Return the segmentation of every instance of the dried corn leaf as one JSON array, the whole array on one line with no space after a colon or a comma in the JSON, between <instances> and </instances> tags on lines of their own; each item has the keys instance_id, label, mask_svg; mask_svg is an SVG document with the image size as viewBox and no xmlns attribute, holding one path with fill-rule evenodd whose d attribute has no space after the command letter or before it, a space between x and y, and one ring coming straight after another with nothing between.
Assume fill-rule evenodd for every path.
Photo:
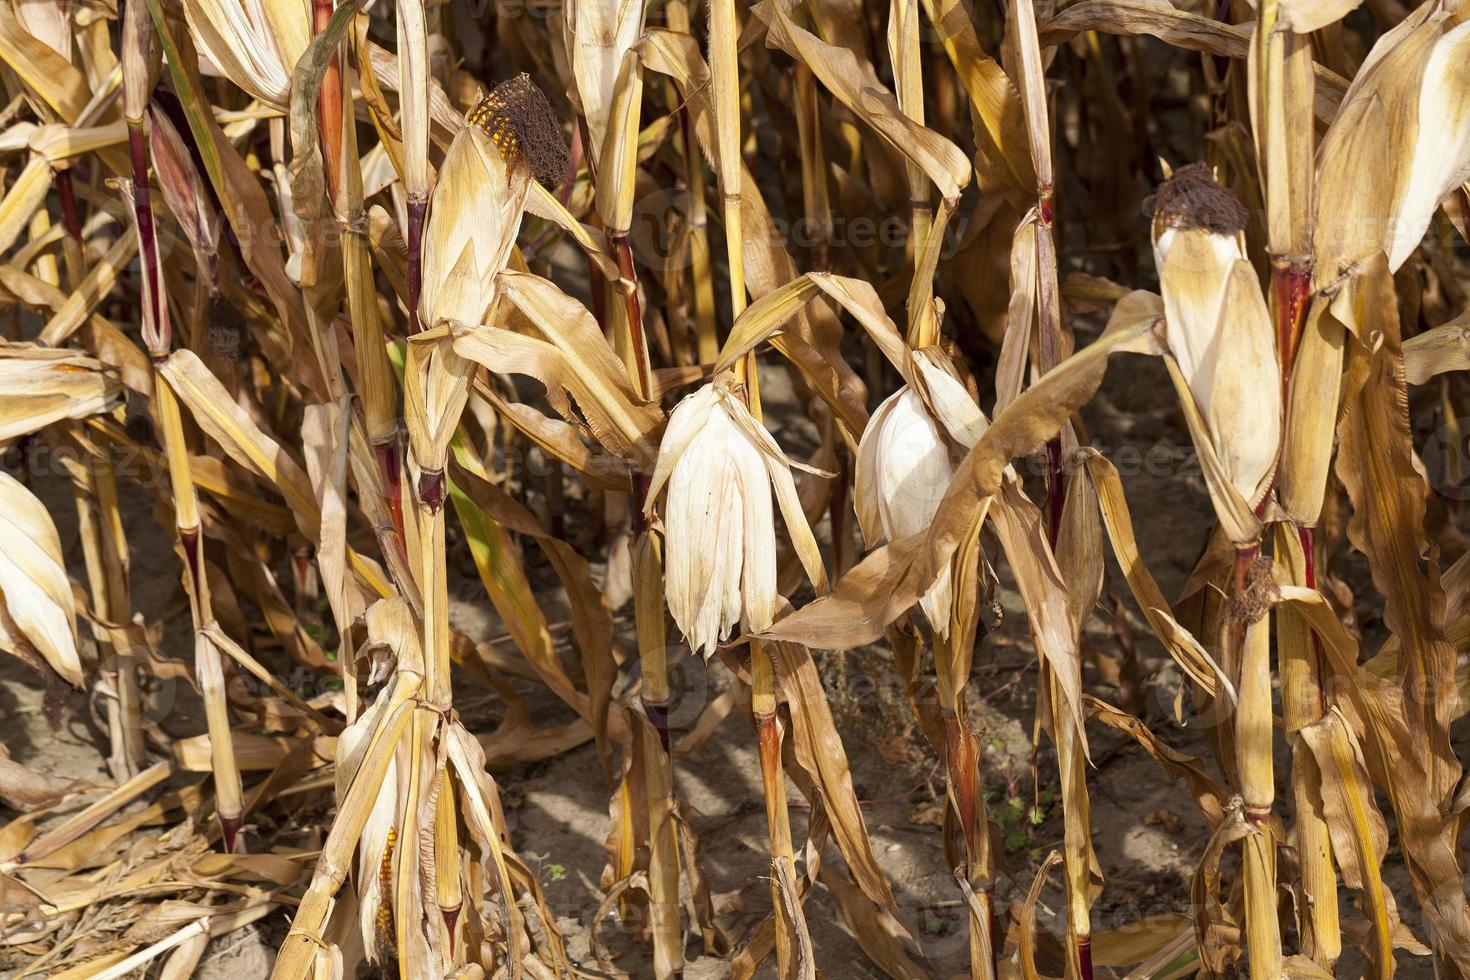
<instances>
[{"instance_id":1,"label":"dried corn leaf","mask_svg":"<svg viewBox=\"0 0 1470 980\"><path fill-rule=\"evenodd\" d=\"M1110 355L1122 352L1158 353L1158 341L1154 332L1159 317L1158 298L1136 293L1144 299L1120 305L1104 335L1041 378L995 418L961 464L951 482L931 530L895 541L877 550L836 583L831 594L806 605L765 632L768 637L829 649L847 649L877 640L887 625L912 606L933 584L965 535L984 517L994 495L1000 491L1010 460L1046 444L1099 386Z\"/></svg>"},{"instance_id":2,"label":"dried corn leaf","mask_svg":"<svg viewBox=\"0 0 1470 980\"><path fill-rule=\"evenodd\" d=\"M807 649L796 644L778 643L770 646L790 714L792 747L799 764L809 773L821 790L821 803L831 823L833 834L853 876L866 898L896 917L897 909L888 879L879 868L853 786L842 741L837 732L817 670Z\"/></svg>"},{"instance_id":3,"label":"dried corn leaf","mask_svg":"<svg viewBox=\"0 0 1470 980\"><path fill-rule=\"evenodd\" d=\"M76 614L71 584L65 571L59 537L45 506L23 485L8 473L0 470L0 599L20 635L44 657L48 665L67 682L79 686L83 680L83 668L77 646ZM10 639L2 638L8 648Z\"/></svg>"},{"instance_id":4,"label":"dried corn leaf","mask_svg":"<svg viewBox=\"0 0 1470 980\"><path fill-rule=\"evenodd\" d=\"M74 351L17 344L0 345L0 387L6 394L0 410L0 442L5 442L65 419L82 419L108 411L116 406L122 388L114 375L105 371L101 362Z\"/></svg>"},{"instance_id":5,"label":"dried corn leaf","mask_svg":"<svg viewBox=\"0 0 1470 980\"><path fill-rule=\"evenodd\" d=\"M557 404L563 390L574 398L596 437L608 450L650 472L656 452L651 436L662 420L657 407L640 402L624 369L586 309L547 280L527 273L505 272L498 278L506 300L519 309L544 340L522 337L499 328L483 327L460 334L455 340L456 349L495 370L529 374L544 383L551 401L565 417L575 418L563 402Z\"/></svg>"},{"instance_id":6,"label":"dried corn leaf","mask_svg":"<svg viewBox=\"0 0 1470 980\"><path fill-rule=\"evenodd\" d=\"M831 45L795 24L779 0L766 0L753 8L753 14L768 22L768 44L780 48L807 65L835 97L882 136L894 150L923 170L945 200L955 201L971 176L970 164L959 148L945 138L915 122L902 112L895 98L879 81L871 65L861 63L851 50Z\"/></svg>"},{"instance_id":7,"label":"dried corn leaf","mask_svg":"<svg viewBox=\"0 0 1470 980\"><path fill-rule=\"evenodd\" d=\"M1423 385L1436 376L1444 373L1470 369L1470 312L1403 341L1402 350L1405 377L1409 384Z\"/></svg>"},{"instance_id":8,"label":"dried corn leaf","mask_svg":"<svg viewBox=\"0 0 1470 980\"><path fill-rule=\"evenodd\" d=\"M1363 893L1363 906L1373 927L1372 962L1379 976L1387 977L1393 973L1393 936L1398 924L1397 910L1380 874L1387 847L1388 829L1377 807L1362 751L1355 736L1342 713L1334 708L1299 731L1319 767L1323 816L1332 839L1332 851L1345 883Z\"/></svg>"}]
</instances>

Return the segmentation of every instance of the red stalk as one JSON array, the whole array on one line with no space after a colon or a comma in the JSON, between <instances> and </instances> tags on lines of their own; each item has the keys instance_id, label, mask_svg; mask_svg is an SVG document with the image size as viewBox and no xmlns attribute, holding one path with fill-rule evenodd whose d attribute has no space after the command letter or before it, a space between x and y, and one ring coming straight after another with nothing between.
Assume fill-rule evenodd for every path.
<instances>
[{"instance_id":1,"label":"red stalk","mask_svg":"<svg viewBox=\"0 0 1470 980\"><path fill-rule=\"evenodd\" d=\"M148 179L149 167L149 151L147 137L140 123L129 125L128 132L130 153L134 174L134 207L138 233L139 254L142 267L142 334L150 353L155 359L167 356L171 346L171 334L166 305L162 302L156 238Z\"/></svg>"},{"instance_id":2,"label":"red stalk","mask_svg":"<svg viewBox=\"0 0 1470 980\"><path fill-rule=\"evenodd\" d=\"M1278 354L1281 367L1283 398L1289 390L1288 383L1299 345L1310 293L1310 268L1307 264L1273 256L1270 289L1274 319L1277 330Z\"/></svg>"},{"instance_id":3,"label":"red stalk","mask_svg":"<svg viewBox=\"0 0 1470 980\"><path fill-rule=\"evenodd\" d=\"M242 822L240 818L228 818L221 816L219 821L225 846L225 853L230 854L236 853L236 846L238 835Z\"/></svg>"},{"instance_id":4,"label":"red stalk","mask_svg":"<svg viewBox=\"0 0 1470 980\"><path fill-rule=\"evenodd\" d=\"M443 471L432 472L427 471L420 474L418 489L420 499L429 509L431 514L436 514L442 509L445 498L446 479Z\"/></svg>"},{"instance_id":5,"label":"red stalk","mask_svg":"<svg viewBox=\"0 0 1470 980\"><path fill-rule=\"evenodd\" d=\"M396 442L391 441L374 445L374 452L383 486L383 490L394 524L394 528L401 542L404 538L404 522L401 499L401 459Z\"/></svg>"},{"instance_id":6,"label":"red stalk","mask_svg":"<svg viewBox=\"0 0 1470 980\"><path fill-rule=\"evenodd\" d=\"M641 397L647 399L652 397L652 385L646 339L643 329L641 315L641 305L637 290L637 274L633 262L632 251L626 234L612 235L612 241L617 251L620 279L619 288L623 293L631 344L636 364L636 379Z\"/></svg>"},{"instance_id":7,"label":"red stalk","mask_svg":"<svg viewBox=\"0 0 1470 980\"><path fill-rule=\"evenodd\" d=\"M339 189L342 159L343 105L342 76L339 56L335 54L324 72L318 97L320 138L329 199L335 204ZM326 28L334 9L332 0L313 0L313 31L318 34Z\"/></svg>"},{"instance_id":8,"label":"red stalk","mask_svg":"<svg viewBox=\"0 0 1470 980\"><path fill-rule=\"evenodd\" d=\"M418 311L422 282L422 243L427 205L427 198L410 196L407 203L407 243L408 247L407 280L408 330L411 337L422 330Z\"/></svg>"},{"instance_id":9,"label":"red stalk","mask_svg":"<svg viewBox=\"0 0 1470 980\"><path fill-rule=\"evenodd\" d=\"M947 711L942 714L946 740L946 759L950 782L960 819L960 826L966 842L967 855L974 855L979 831L975 826L976 801L979 793L976 776L976 758L971 736L956 714Z\"/></svg>"},{"instance_id":10,"label":"red stalk","mask_svg":"<svg viewBox=\"0 0 1470 980\"><path fill-rule=\"evenodd\" d=\"M55 176L63 223L68 235L80 245L82 239L82 228L70 168L56 170Z\"/></svg>"}]
</instances>

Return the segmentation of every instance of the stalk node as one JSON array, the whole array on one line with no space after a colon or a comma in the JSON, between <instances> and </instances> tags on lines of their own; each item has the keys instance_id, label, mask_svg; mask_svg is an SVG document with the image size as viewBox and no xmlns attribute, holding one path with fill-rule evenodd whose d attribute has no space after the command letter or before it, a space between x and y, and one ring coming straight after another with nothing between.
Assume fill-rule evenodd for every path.
<instances>
[{"instance_id":1,"label":"stalk node","mask_svg":"<svg viewBox=\"0 0 1470 980\"><path fill-rule=\"evenodd\" d=\"M418 486L420 498L429 509L432 514L438 514L443 506L445 498L445 477L443 471L426 471L421 473Z\"/></svg>"},{"instance_id":2,"label":"stalk node","mask_svg":"<svg viewBox=\"0 0 1470 980\"><path fill-rule=\"evenodd\" d=\"M1258 622L1266 615L1279 598L1280 591L1272 575L1272 561L1257 550L1237 553L1237 581L1226 607L1226 618L1234 624L1242 627Z\"/></svg>"},{"instance_id":3,"label":"stalk node","mask_svg":"<svg viewBox=\"0 0 1470 980\"><path fill-rule=\"evenodd\" d=\"M662 748L667 755L670 750L670 740L668 724L668 700L655 701L640 697L641 705L645 716L657 733Z\"/></svg>"},{"instance_id":4,"label":"stalk node","mask_svg":"<svg viewBox=\"0 0 1470 980\"><path fill-rule=\"evenodd\" d=\"M242 822L240 818L233 818L220 815L219 820L225 853L230 854L237 853L236 846L238 835Z\"/></svg>"}]
</instances>

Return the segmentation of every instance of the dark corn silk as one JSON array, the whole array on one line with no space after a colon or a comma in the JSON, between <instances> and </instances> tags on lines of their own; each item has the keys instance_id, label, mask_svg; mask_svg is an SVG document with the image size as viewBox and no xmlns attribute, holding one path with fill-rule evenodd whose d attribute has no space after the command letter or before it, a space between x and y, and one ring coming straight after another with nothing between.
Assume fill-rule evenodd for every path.
<instances>
[{"instance_id":1,"label":"dark corn silk","mask_svg":"<svg viewBox=\"0 0 1470 980\"><path fill-rule=\"evenodd\" d=\"M524 164L542 185L559 185L566 177L571 157L560 124L547 98L524 72L497 85L467 116L468 123L479 127L490 137L509 165Z\"/></svg>"},{"instance_id":2,"label":"dark corn silk","mask_svg":"<svg viewBox=\"0 0 1470 980\"><path fill-rule=\"evenodd\" d=\"M1244 228L1249 216L1245 207L1232 192L1216 183L1209 165L1201 162L1182 167L1158 188L1154 200L1154 217L1156 221L1181 229L1202 229L1222 235L1232 235Z\"/></svg>"}]
</instances>

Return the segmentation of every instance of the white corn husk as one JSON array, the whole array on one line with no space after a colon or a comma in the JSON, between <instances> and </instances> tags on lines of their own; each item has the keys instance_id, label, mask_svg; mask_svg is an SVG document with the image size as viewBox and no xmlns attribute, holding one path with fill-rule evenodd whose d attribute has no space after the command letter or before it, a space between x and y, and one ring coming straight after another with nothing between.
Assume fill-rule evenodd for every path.
<instances>
[{"instance_id":1,"label":"white corn husk","mask_svg":"<svg viewBox=\"0 0 1470 980\"><path fill-rule=\"evenodd\" d=\"M924 391L907 384L890 396L875 410L860 440L855 472L855 504L860 527L869 547L885 540L894 540L923 531L931 525L961 458L983 433L987 421L963 385L944 368L945 356L935 347L914 353L914 364ZM949 633L952 598L951 572L947 566L933 585L920 599L920 605L935 632L944 637Z\"/></svg>"},{"instance_id":2,"label":"white corn husk","mask_svg":"<svg viewBox=\"0 0 1470 980\"><path fill-rule=\"evenodd\" d=\"M31 645L66 682L80 686L83 681L83 668L78 649L74 596L63 562L59 535L46 508L20 481L0 470L0 614L0 649L15 652L23 645Z\"/></svg>"},{"instance_id":3,"label":"white corn husk","mask_svg":"<svg viewBox=\"0 0 1470 980\"><path fill-rule=\"evenodd\" d=\"M416 623L406 603L396 597L375 602L365 610L361 620L366 630L366 640L354 655L370 659L369 685L389 681L366 711L338 737L335 753L337 801L342 804L378 730L388 725L390 713L398 702L396 686L406 675L423 676L424 664ZM368 957L376 963L392 957L395 943L391 915L397 848L416 845L404 841L398 832L399 804L405 790L399 777L409 770L404 762L408 749L406 743L400 743L382 778L358 843L353 874L359 903L359 925Z\"/></svg>"},{"instance_id":4,"label":"white corn husk","mask_svg":"<svg viewBox=\"0 0 1470 980\"><path fill-rule=\"evenodd\" d=\"M1252 266L1245 258L1244 209L1229 192L1217 185L1202 164L1181 169L1161 190L1153 227L1154 249L1166 314L1165 341L1209 430L1211 445L1236 493L1254 508L1270 488L1281 440L1281 381L1271 318Z\"/></svg>"},{"instance_id":5,"label":"white corn husk","mask_svg":"<svg viewBox=\"0 0 1470 980\"><path fill-rule=\"evenodd\" d=\"M72 0L15 0L14 9L20 21L30 35L40 40L67 60L71 59L72 41L76 28L71 20L74 7Z\"/></svg>"},{"instance_id":6,"label":"white corn husk","mask_svg":"<svg viewBox=\"0 0 1470 980\"><path fill-rule=\"evenodd\" d=\"M305 0L185 0L184 11L190 31L201 54L218 71L252 96L275 108L286 108L289 103L292 72L312 37L309 3Z\"/></svg>"},{"instance_id":7,"label":"white corn husk","mask_svg":"<svg viewBox=\"0 0 1470 980\"><path fill-rule=\"evenodd\" d=\"M708 657L738 623L747 632L759 632L771 626L778 606L776 537L772 503L772 488L797 554L818 592L826 591L827 582L817 545L801 507L789 460L744 403L737 383L725 375L685 398L672 410L647 498L649 512L661 488L669 486L663 517L666 536L666 594L671 615L694 649Z\"/></svg>"},{"instance_id":8,"label":"white corn husk","mask_svg":"<svg viewBox=\"0 0 1470 980\"><path fill-rule=\"evenodd\" d=\"M646 0L580 0L566 7L564 20L567 50L570 56L574 84L571 91L586 119L591 151L597 161L605 143L614 105L614 91L626 56L643 34Z\"/></svg>"},{"instance_id":9,"label":"white corn husk","mask_svg":"<svg viewBox=\"0 0 1470 980\"><path fill-rule=\"evenodd\" d=\"M497 274L505 267L518 232L531 177L527 168L509 163L484 129L470 124L461 130L450 146L431 197L424 234L423 277L419 308L421 323L428 328L451 320L471 327L481 324L494 301Z\"/></svg>"},{"instance_id":10,"label":"white corn husk","mask_svg":"<svg viewBox=\"0 0 1470 980\"><path fill-rule=\"evenodd\" d=\"M1318 157L1318 214L1314 242L1318 286L1330 282L1381 248L1388 257L1391 271L1400 268L1424 237L1440 201L1470 178L1470 21L1457 22L1450 4L1430 1L1378 40L1351 84L1338 114L1323 140Z\"/></svg>"},{"instance_id":11,"label":"white corn husk","mask_svg":"<svg viewBox=\"0 0 1470 980\"><path fill-rule=\"evenodd\" d=\"M429 202L423 241L423 274L418 314L425 331L410 340L405 385L408 435L414 459L424 471L439 472L446 463L448 446L466 401L474 364L454 352L450 330L476 327L486 321L496 298L496 278L508 263L519 229L532 177L512 133L518 105L504 105L507 86L530 86L524 76L496 87L451 143Z\"/></svg>"}]
</instances>

